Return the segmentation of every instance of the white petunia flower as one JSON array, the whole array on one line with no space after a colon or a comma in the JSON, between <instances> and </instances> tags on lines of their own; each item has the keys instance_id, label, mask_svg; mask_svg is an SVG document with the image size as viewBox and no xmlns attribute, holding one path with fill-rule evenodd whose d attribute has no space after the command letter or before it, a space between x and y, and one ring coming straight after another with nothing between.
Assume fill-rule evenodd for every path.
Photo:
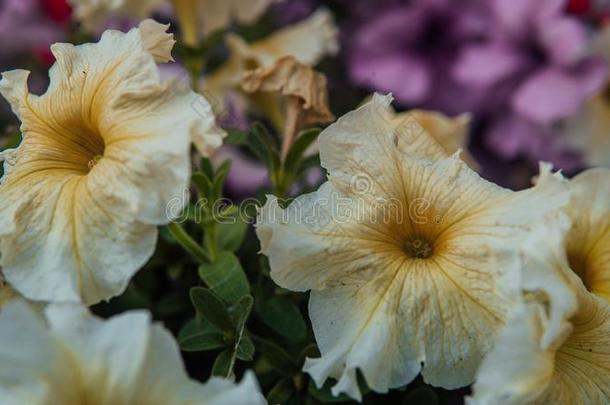
<instances>
[{"instance_id":1,"label":"white petunia flower","mask_svg":"<svg viewBox=\"0 0 610 405\"><path fill-rule=\"evenodd\" d=\"M472 405L534 405L557 404L605 404L610 403L610 304L602 297L590 292L568 265L564 235L568 227L563 230L554 225L543 230L537 238L524 241L530 260L524 261L520 270L521 276L513 310L505 327L498 336L493 348L482 363L473 390L473 397L467 402ZM554 251L552 256L544 258L539 252ZM579 223L575 222L572 227L578 227Z\"/></svg>"},{"instance_id":2,"label":"white petunia flower","mask_svg":"<svg viewBox=\"0 0 610 405\"><path fill-rule=\"evenodd\" d=\"M544 167L537 186L519 193L504 189L482 179L461 160L458 153L448 156L446 150L432 137L408 127L396 127L389 97L376 95L371 102L346 115L323 131L319 138L321 164L329 171L329 179L316 192L300 196L285 209L271 196L258 215L257 230L262 252L268 256L273 280L281 286L294 291L311 290L309 313L322 358L306 360L305 369L319 386L330 377L339 380L332 390L334 394L345 393L358 400L361 396L357 382L357 370L361 371L369 387L378 393L407 384L421 372L426 383L451 389L467 385L473 381L475 373L495 334L503 324L510 303L498 287L504 271L499 258L519 255L517 242L530 232L533 225L568 202L565 185Z\"/></svg>"},{"instance_id":3,"label":"white petunia flower","mask_svg":"<svg viewBox=\"0 0 610 405\"><path fill-rule=\"evenodd\" d=\"M205 156L221 145L224 132L217 128L209 104L178 81L160 82L156 63L170 60L172 36L164 32L167 27L148 19L127 33L110 30L105 32L98 43L75 46L63 43L53 45L51 49L57 60L50 70L50 85L45 94L38 96L29 94L26 83L29 71L21 70L5 72L0 83L0 92L9 102L22 123L23 140L17 149L2 153L6 170L0 185L0 249L3 272L11 285L28 299L55 301L81 301L92 304L121 293L134 273L145 264L154 251L157 235L157 225L171 221L166 204L181 197L188 184L190 172L189 156L191 140Z\"/></svg>"},{"instance_id":4,"label":"white petunia flower","mask_svg":"<svg viewBox=\"0 0 610 405\"><path fill-rule=\"evenodd\" d=\"M67 304L52 304L45 310L47 323L21 302L8 304L0 313L0 397L3 405L45 405L50 404L73 405L226 405L262 405L266 403L251 372L246 373L242 381L237 385L225 379L213 378L204 384L191 380L185 372L177 345L169 332L159 324L151 323L150 315L142 311L132 311L104 320L93 317L83 307Z\"/></svg>"}]
</instances>

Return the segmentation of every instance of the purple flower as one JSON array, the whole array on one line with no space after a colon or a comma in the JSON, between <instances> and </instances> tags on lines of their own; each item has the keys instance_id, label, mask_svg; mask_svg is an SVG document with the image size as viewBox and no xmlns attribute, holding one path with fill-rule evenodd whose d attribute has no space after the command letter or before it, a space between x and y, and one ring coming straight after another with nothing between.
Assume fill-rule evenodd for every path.
<instances>
[{"instance_id":1,"label":"purple flower","mask_svg":"<svg viewBox=\"0 0 610 405\"><path fill-rule=\"evenodd\" d=\"M474 43L462 48L452 70L453 77L462 84L488 94L485 105L489 106L487 114L490 118L487 134L487 144L502 156L511 157L526 155L533 159L561 160L564 153L553 146L551 130L553 125L577 112L586 100L599 90L607 78L607 69L602 59L594 56L583 56L587 43L586 28L576 19L563 13L564 1L548 0L537 1L519 0L508 2L501 0L491 0L490 4L494 25L494 32L479 43Z\"/></svg>"},{"instance_id":2,"label":"purple flower","mask_svg":"<svg viewBox=\"0 0 610 405\"><path fill-rule=\"evenodd\" d=\"M553 142L553 128L562 120L577 112L586 100L599 90L607 77L607 68L601 58L585 55L587 32L582 23L564 12L565 0L468 0L461 2L449 0L418 0L383 11L356 30L349 56L351 78L361 85L380 91L391 92L403 106L437 109L450 114L472 111L487 148L506 158L524 157L530 161L549 160L567 169L576 168L580 163L570 151L563 150Z\"/></svg>"},{"instance_id":3,"label":"purple flower","mask_svg":"<svg viewBox=\"0 0 610 405\"><path fill-rule=\"evenodd\" d=\"M472 7L468 0L458 6L450 0L417 0L405 5L397 5L388 7L375 17L367 19L363 26L356 30L349 52L350 74L355 83L383 92L392 92L398 102L406 105L434 109L440 109L448 113L457 113L470 110L476 105L480 95L470 91L452 79L449 73L455 59L462 47L485 34L487 26L486 15L479 7Z\"/></svg>"}]
</instances>

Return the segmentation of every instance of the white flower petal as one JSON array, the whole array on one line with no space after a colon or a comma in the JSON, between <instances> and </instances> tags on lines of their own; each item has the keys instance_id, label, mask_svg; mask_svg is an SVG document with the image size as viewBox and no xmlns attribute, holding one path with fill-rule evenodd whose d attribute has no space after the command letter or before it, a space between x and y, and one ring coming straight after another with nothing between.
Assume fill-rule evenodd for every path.
<instances>
[{"instance_id":1,"label":"white flower petal","mask_svg":"<svg viewBox=\"0 0 610 405\"><path fill-rule=\"evenodd\" d=\"M21 302L10 305L0 313L0 392L13 403L37 405L55 403L65 405L96 404L205 405L227 403L249 405L261 405L265 402L252 375L247 374L239 385L216 378L205 384L190 380L183 367L178 348L168 331L159 325L150 325L150 315L142 311L129 312L104 320L92 317L85 308L68 305L52 305L47 309L48 329Z\"/></svg>"}]
</instances>

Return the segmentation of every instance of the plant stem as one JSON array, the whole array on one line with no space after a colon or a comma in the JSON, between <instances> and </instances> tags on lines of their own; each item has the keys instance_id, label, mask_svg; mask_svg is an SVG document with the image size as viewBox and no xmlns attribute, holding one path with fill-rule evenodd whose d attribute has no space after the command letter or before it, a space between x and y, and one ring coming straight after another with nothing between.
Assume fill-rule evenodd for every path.
<instances>
[{"instance_id":1,"label":"plant stem","mask_svg":"<svg viewBox=\"0 0 610 405\"><path fill-rule=\"evenodd\" d=\"M179 224L172 222L168 226L169 231L185 250L189 253L201 263L207 263L211 262L211 260L207 253L193 240Z\"/></svg>"},{"instance_id":2,"label":"plant stem","mask_svg":"<svg viewBox=\"0 0 610 405\"><path fill-rule=\"evenodd\" d=\"M211 222L204 228L204 243L207 250L207 254L209 258L213 261L216 259L218 247L217 249L216 222Z\"/></svg>"}]
</instances>

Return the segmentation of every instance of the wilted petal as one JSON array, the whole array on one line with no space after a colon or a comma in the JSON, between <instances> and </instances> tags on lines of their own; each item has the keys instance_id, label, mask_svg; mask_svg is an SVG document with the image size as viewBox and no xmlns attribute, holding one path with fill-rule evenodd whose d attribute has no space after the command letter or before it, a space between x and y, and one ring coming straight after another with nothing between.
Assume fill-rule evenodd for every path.
<instances>
[{"instance_id":1,"label":"wilted petal","mask_svg":"<svg viewBox=\"0 0 610 405\"><path fill-rule=\"evenodd\" d=\"M250 44L234 34L228 34L225 40L230 51L230 58L209 76L204 83L204 94L210 98L215 111L222 111L225 105L225 99L227 92L238 89L245 71L263 67L269 67L282 57L292 55L298 62L312 66L318 63L322 57L339 52L338 31L333 21L332 15L328 10L320 9L304 20L276 31L268 37Z\"/></svg>"}]
</instances>

